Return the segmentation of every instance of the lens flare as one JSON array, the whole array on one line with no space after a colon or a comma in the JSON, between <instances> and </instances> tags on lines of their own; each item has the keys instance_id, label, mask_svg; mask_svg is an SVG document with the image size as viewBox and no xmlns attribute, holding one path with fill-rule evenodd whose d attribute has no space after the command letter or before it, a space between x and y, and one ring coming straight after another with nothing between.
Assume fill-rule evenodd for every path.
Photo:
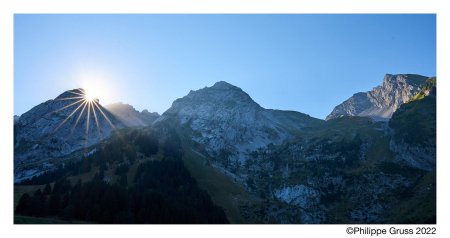
<instances>
[{"instance_id":1,"label":"lens flare","mask_svg":"<svg viewBox=\"0 0 450 238\"><path fill-rule=\"evenodd\" d=\"M70 118L76 118L76 119L71 128L71 132L68 136L70 137L78 124L82 119L86 119L85 137L86 143L88 143L89 137L90 126L97 127L97 131L101 136L102 132L99 122L99 118L103 117L109 126L114 130L116 129L114 125L108 117L107 113L104 112L97 96L96 91L92 88L88 89L81 89L68 91L68 96L63 98L59 98L55 100L72 100L68 104L52 112L55 113L68 108L74 108L68 115L54 130L54 132L56 131L69 121ZM95 123L89 121L93 119Z\"/></svg>"},{"instance_id":2,"label":"lens flare","mask_svg":"<svg viewBox=\"0 0 450 238\"><path fill-rule=\"evenodd\" d=\"M84 94L84 99L87 101L93 101L98 97L94 96L96 95L89 92L87 90L85 96Z\"/></svg>"},{"instance_id":3,"label":"lens flare","mask_svg":"<svg viewBox=\"0 0 450 238\"><path fill-rule=\"evenodd\" d=\"M99 88L94 86L94 85L90 85L92 86L86 87L83 90L84 94L83 96L86 101L90 102L99 101L99 98L102 93L101 94L102 90Z\"/></svg>"}]
</instances>

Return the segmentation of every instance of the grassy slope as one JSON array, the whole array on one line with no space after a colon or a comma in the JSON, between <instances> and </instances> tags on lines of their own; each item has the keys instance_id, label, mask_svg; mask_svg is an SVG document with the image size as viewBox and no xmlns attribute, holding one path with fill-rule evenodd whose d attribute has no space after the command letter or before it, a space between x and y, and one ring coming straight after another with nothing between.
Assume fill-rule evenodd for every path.
<instances>
[{"instance_id":1,"label":"grassy slope","mask_svg":"<svg viewBox=\"0 0 450 238\"><path fill-rule=\"evenodd\" d=\"M192 145L184 145L185 159L185 163L192 175L199 183L199 185L209 193L215 203L223 207L231 223L251 223L261 221L245 221L240 212L240 205L248 205L247 207L257 208L263 206L262 200L246 191L243 187L232 180L232 179L218 171L208 164L208 157L195 150ZM305 131L300 137L305 139L318 138L329 138L334 141L347 140L351 140L358 135L363 139L369 138L374 139L374 144L367 153L365 166L345 171L348 175L360 174L375 169L380 159L389 161L393 158L389 150L389 141L386 137L381 129L382 125L379 123L374 123L369 119L357 117L346 117L326 122L320 127ZM336 219L342 222L346 219L341 215L353 205L344 203L337 207L331 215L337 215ZM245 201L251 201L246 204Z\"/></svg>"},{"instance_id":2,"label":"grassy slope","mask_svg":"<svg viewBox=\"0 0 450 238\"><path fill-rule=\"evenodd\" d=\"M215 169L206 163L204 162L207 158L198 153L194 152L190 146L184 146L184 153L185 151L184 161L187 168L191 174L197 181L200 187L208 192L214 203L222 207L231 223L249 223L241 216L239 206L242 204L251 204L258 203L259 199L249 193L242 187L225 175Z\"/></svg>"},{"instance_id":3,"label":"grassy slope","mask_svg":"<svg viewBox=\"0 0 450 238\"><path fill-rule=\"evenodd\" d=\"M390 126L394 131L394 140L401 142L402 140L413 146L434 146L436 139L436 103L435 98L427 97L426 98L405 104L398 110L394 114L390 122Z\"/></svg>"},{"instance_id":4,"label":"grassy slope","mask_svg":"<svg viewBox=\"0 0 450 238\"><path fill-rule=\"evenodd\" d=\"M428 93L436 87L436 77L431 77L426 80L425 84L422 88L422 90L413 97L410 101L410 102L420 100L425 98Z\"/></svg>"}]
</instances>

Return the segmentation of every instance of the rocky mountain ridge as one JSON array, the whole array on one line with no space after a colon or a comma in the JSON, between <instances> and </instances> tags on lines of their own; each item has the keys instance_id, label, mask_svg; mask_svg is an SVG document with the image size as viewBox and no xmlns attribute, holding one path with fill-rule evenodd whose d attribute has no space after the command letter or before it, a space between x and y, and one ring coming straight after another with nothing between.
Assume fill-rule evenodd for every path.
<instances>
[{"instance_id":1,"label":"rocky mountain ridge","mask_svg":"<svg viewBox=\"0 0 450 238\"><path fill-rule=\"evenodd\" d=\"M357 93L342 103L335 107L331 113L325 118L328 120L344 116L364 116L369 117L375 120L381 120L386 121L390 119L395 111L403 104L411 100L424 86L428 77L410 74L400 74L396 75L386 74L383 81L383 84L374 88L370 91Z\"/></svg>"},{"instance_id":2,"label":"rocky mountain ridge","mask_svg":"<svg viewBox=\"0 0 450 238\"><path fill-rule=\"evenodd\" d=\"M225 209L231 219L252 223L434 223L436 218L435 200L429 198L435 197L436 136L435 118L436 112L436 79L411 75L403 76L385 76L385 84L364 95L369 103L365 110L356 110L354 114L341 115L326 121L314 118L299 112L264 109L241 89L226 82L218 82L212 86L190 92L185 97L175 100L170 108L143 130L148 129L156 131L159 138L169 143L175 139L180 145L177 152L189 166L190 171L200 184L207 183L203 188L212 196L213 200ZM42 118L60 123L64 118L47 117L43 106L39 105L39 110L30 111L30 115L22 115L18 120L15 140L30 138L25 136L27 132L38 134L39 129L58 138L59 134L48 133L59 123L40 122ZM111 113L117 129L132 125L140 126L141 114L130 106L122 104L118 106L122 110L120 114L132 123L126 124ZM35 153L44 143L34 141L24 148L24 141L15 144L15 169L27 153ZM241 187L246 195L240 197L231 187ZM392 119L374 120L374 116L385 116L393 112ZM217 173L227 178L207 177L212 173ZM34 156L49 156L57 158L52 154L41 153ZM34 160L35 164L45 165L42 161ZM230 180L227 186L223 186L224 180ZM76 125L76 121L72 120L70 126Z\"/></svg>"},{"instance_id":3,"label":"rocky mountain ridge","mask_svg":"<svg viewBox=\"0 0 450 238\"><path fill-rule=\"evenodd\" d=\"M120 103L115 103L113 104L105 105L106 109L120 120L124 125L128 127L141 126L145 127L146 126L150 126L155 120L159 118L159 114L155 112L151 114L148 110L144 110L140 112L138 111L132 106L128 104Z\"/></svg>"},{"instance_id":4,"label":"rocky mountain ridge","mask_svg":"<svg viewBox=\"0 0 450 238\"><path fill-rule=\"evenodd\" d=\"M285 223L385 223L394 221L390 212L402 199L397 191L407 191L414 195L410 199L415 200L415 196L423 196L423 187L417 188L415 184L421 183L433 174L435 170L435 147L434 143L428 143L424 148L414 147L408 140L398 148L391 138L396 136L395 122L390 127L384 120L374 119L373 115L386 116L398 110L397 114L403 111L414 114L409 108L411 100L423 91L423 77L410 76L408 85L401 83L403 76L387 76L384 87L377 87L369 96L373 97L380 96L379 102L380 110L371 110L376 114L363 114L369 118L352 115L345 117L339 117L325 122L302 114L265 109L261 107L239 88L223 82L197 91L191 91L186 97L176 100L171 107L154 124L178 128L182 137L195 142L194 153L200 153L205 163L226 175L252 193L264 199L264 205L248 205L244 202L243 216L255 218L257 223L274 221ZM395 84L406 86L409 91L387 94L384 90ZM433 219L433 210L426 210L421 219L428 222ZM430 93L424 93L423 99L431 100L431 104L436 103ZM343 212L337 212L349 202L354 207ZM425 125L433 123L433 117L422 120ZM429 115L435 114L431 107L422 113ZM433 191L432 187L428 187L425 193L432 196ZM404 156L401 150L408 151L414 154ZM427 135L428 140L435 141L435 137ZM422 156L415 160L410 158L418 155ZM400 217L396 222L405 222ZM255 213L266 215L257 217Z\"/></svg>"}]
</instances>

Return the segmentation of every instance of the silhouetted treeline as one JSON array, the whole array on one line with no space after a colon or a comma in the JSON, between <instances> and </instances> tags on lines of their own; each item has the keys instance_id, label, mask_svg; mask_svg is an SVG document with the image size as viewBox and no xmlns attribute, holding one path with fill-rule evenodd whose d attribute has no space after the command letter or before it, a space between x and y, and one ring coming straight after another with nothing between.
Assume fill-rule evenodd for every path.
<instances>
[{"instance_id":1,"label":"silhouetted treeline","mask_svg":"<svg viewBox=\"0 0 450 238\"><path fill-rule=\"evenodd\" d=\"M135 179L135 186L128 189L118 183L110 184L104 181L102 176L99 172L92 181L83 184L79 180L73 187L67 179L57 180L53 186L47 185L43 193L40 188L32 196L25 194L21 197L15 213L24 215L42 217L49 216L67 219L83 220L98 223L178 223L184 224L195 223L228 223L224 212L218 207L214 205L206 192L199 189L195 181L190 175L180 160L164 160L148 162L139 166Z\"/></svg>"},{"instance_id":2,"label":"silhouetted treeline","mask_svg":"<svg viewBox=\"0 0 450 238\"><path fill-rule=\"evenodd\" d=\"M158 140L151 135L138 132L133 132L119 137L114 137L101 149L85 160L90 162L79 162L51 174L30 180L35 183L48 181L43 191L39 189L31 195L25 194L21 197L15 211L18 214L40 217L56 217L67 220L81 220L96 223L166 223L175 224L210 223L228 223L227 219L223 210L214 204L207 193L199 188L196 182L190 175L183 162L179 141L175 140L170 143L162 143L163 153L166 158L158 161L149 161L139 165L132 183L128 183L127 176L129 165L138 151L146 156L158 153ZM92 180L83 184L80 179L74 186L69 181L66 176L79 173L81 168L90 167L94 165L100 166L98 171ZM119 178L114 181L105 179L104 173L106 166L115 162L114 172ZM50 186L51 175L55 176L54 185Z\"/></svg>"},{"instance_id":3,"label":"silhouetted treeline","mask_svg":"<svg viewBox=\"0 0 450 238\"><path fill-rule=\"evenodd\" d=\"M29 179L24 180L19 183L21 185L41 185L49 183L67 176L75 176L81 174L90 172L93 166L102 166L104 167L116 163L123 163L132 164L136 161L138 152L143 154L145 156L149 157L157 153L159 148L158 143L158 139L151 133L134 130L130 132L123 132L112 137L99 149L93 149L92 152L78 160L61 163L55 169ZM166 149L169 146L164 145L164 151L169 150L173 150L175 154L179 155L181 153L178 152L179 142ZM175 158L182 158L179 156Z\"/></svg>"}]
</instances>

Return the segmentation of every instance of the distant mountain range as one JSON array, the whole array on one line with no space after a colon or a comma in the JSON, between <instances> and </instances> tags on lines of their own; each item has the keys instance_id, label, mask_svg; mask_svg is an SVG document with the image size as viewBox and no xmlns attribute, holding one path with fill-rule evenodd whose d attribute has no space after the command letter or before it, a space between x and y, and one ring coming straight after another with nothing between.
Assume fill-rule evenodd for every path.
<instances>
[{"instance_id":1,"label":"distant mountain range","mask_svg":"<svg viewBox=\"0 0 450 238\"><path fill-rule=\"evenodd\" d=\"M127 104L119 103L110 104L105 106L105 108L121 121L124 125L128 127L141 126L151 126L154 121L159 118L159 114L155 112L151 113L147 110L140 112L135 109L131 105Z\"/></svg>"},{"instance_id":2,"label":"distant mountain range","mask_svg":"<svg viewBox=\"0 0 450 238\"><path fill-rule=\"evenodd\" d=\"M76 100L84 93L82 89L70 90L53 99L39 105L15 119L14 170L15 183L39 177L43 173L60 169L62 163L81 160L97 153L113 138L129 137L136 138L136 133L149 133L156 136L162 148L171 148L169 152L159 155L155 155L154 159L180 157L190 174L209 195L214 203L223 209L229 221L233 223L434 223L436 214L435 193L436 149L436 78L409 74L388 75L384 79L383 84L366 93L357 93L336 107L324 121L299 112L264 109L238 87L222 81L205 88L190 92L185 97L175 100L170 108L161 115L145 111L139 112L130 105L120 103L104 106L96 102L95 110L84 109ZM144 151L138 139L124 140L123 148L138 148L137 155ZM120 164L107 163L106 167L113 172Z\"/></svg>"}]
</instances>

